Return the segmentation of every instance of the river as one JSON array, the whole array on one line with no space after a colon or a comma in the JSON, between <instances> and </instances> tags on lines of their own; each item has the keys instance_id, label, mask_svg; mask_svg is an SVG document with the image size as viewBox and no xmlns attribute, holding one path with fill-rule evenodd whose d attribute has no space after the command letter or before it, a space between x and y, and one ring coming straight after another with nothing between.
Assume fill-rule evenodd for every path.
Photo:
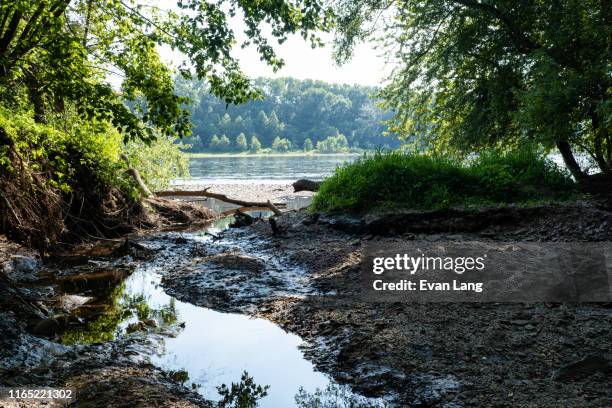
<instances>
[{"instance_id":1,"label":"river","mask_svg":"<svg viewBox=\"0 0 612 408\"><path fill-rule=\"evenodd\" d=\"M191 158L189 167L191 178L175 180L176 184L186 185L190 184L203 185L210 183L245 183L249 182L266 183L289 183L301 178L320 180L333 173L336 167L343 164L354 160L360 156L356 154L328 154L324 155L309 155L295 156L291 155L265 156L218 156L198 158Z\"/></svg>"}]
</instances>

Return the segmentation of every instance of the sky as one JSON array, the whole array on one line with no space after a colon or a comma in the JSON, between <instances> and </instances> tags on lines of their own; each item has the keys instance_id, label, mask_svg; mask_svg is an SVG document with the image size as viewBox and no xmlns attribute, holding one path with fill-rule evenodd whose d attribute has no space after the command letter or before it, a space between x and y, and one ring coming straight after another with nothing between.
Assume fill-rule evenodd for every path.
<instances>
[{"instance_id":1,"label":"sky","mask_svg":"<svg viewBox=\"0 0 612 408\"><path fill-rule=\"evenodd\" d=\"M269 66L260 60L257 51L252 47L242 49L238 44L234 50L234 54L238 59L244 72L251 77L294 77L300 79L314 79L334 83L358 84L371 86L380 85L389 72L385 62L385 57L381 54L380 50L376 50L374 44L368 43L357 46L352 60L340 66L335 64L332 57L332 46L333 34L322 33L321 38L326 43L325 47L314 49L297 34L289 36L288 40L281 45L277 44L276 40L270 40L276 52L285 62L285 66L275 73ZM243 21L239 17L235 17L230 20L230 26L234 31L239 45L245 37ZM182 57L163 47L160 51L162 59L171 65L175 65ZM157 3L157 7L177 10L175 6L168 6L174 3L161 0L154 0L150 3Z\"/></svg>"},{"instance_id":2,"label":"sky","mask_svg":"<svg viewBox=\"0 0 612 408\"><path fill-rule=\"evenodd\" d=\"M275 46L278 55L285 60L285 66L275 73L264 63L260 61L257 52L252 48L244 50L237 48L236 53L246 74L252 77L294 77L300 79L315 79L335 83L342 83L368 85L372 86L380 84L386 76L385 59L375 48L373 44L361 44L356 48L354 56L349 62L339 66L334 63L332 56L331 36L327 34L324 38L327 44L324 48L313 49L299 35L291 36L284 44Z\"/></svg>"}]
</instances>

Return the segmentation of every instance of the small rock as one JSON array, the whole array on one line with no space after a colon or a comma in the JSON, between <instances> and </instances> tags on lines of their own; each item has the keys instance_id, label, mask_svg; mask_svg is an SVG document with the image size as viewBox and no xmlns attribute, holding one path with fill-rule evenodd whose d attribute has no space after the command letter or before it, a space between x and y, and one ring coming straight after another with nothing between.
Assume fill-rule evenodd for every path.
<instances>
[{"instance_id":1,"label":"small rock","mask_svg":"<svg viewBox=\"0 0 612 408\"><path fill-rule=\"evenodd\" d=\"M154 319L149 319L145 321L145 325L149 327L157 327L157 321Z\"/></svg>"},{"instance_id":2,"label":"small rock","mask_svg":"<svg viewBox=\"0 0 612 408\"><path fill-rule=\"evenodd\" d=\"M135 322L137 323L132 323L127 326L126 328L126 332L129 333L133 333L138 331L142 331L146 330L146 328L145 323L141 322Z\"/></svg>"},{"instance_id":3,"label":"small rock","mask_svg":"<svg viewBox=\"0 0 612 408\"><path fill-rule=\"evenodd\" d=\"M54 318L47 318L38 322L34 327L32 331L33 335L44 336L52 336L58 333L62 330L62 326L58 320Z\"/></svg>"},{"instance_id":4,"label":"small rock","mask_svg":"<svg viewBox=\"0 0 612 408\"><path fill-rule=\"evenodd\" d=\"M583 359L566 365L562 367L553 374L553 379L557 381L570 381L591 375L597 372L608 373L612 371L612 366L609 358L601 354L593 354Z\"/></svg>"},{"instance_id":5,"label":"small rock","mask_svg":"<svg viewBox=\"0 0 612 408\"><path fill-rule=\"evenodd\" d=\"M4 272L14 281L34 281L37 279L36 274L39 264L38 259L34 257L19 255L12 255L9 261L4 264ZM0 262L0 269L2 265Z\"/></svg>"}]
</instances>

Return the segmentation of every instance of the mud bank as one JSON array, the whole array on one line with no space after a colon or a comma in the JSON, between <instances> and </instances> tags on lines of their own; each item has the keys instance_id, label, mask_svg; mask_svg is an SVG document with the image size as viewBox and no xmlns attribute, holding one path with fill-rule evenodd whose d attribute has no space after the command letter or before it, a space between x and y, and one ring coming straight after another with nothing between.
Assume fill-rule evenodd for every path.
<instances>
[{"instance_id":1,"label":"mud bank","mask_svg":"<svg viewBox=\"0 0 612 408\"><path fill-rule=\"evenodd\" d=\"M219 310L230 310L264 317L305 339L304 353L321 370L362 395L382 398L398 406L532 406L547 407L570 406L604 407L612 403L612 381L610 375L610 356L612 352L612 313L609 304L410 304L361 302L359 262L363 246L371 240L381 244L406 240L443 241L612 241L612 214L583 203L526 208L482 209L475 212L460 212L379 216L363 219L320 217L301 212L291 212L275 219L281 233L273 234L268 222L260 221L246 228L224 232L219 240L227 242L226 250L234 260L233 268L215 268L217 254L201 252L191 267L165 271L163 283L168 292L185 301ZM232 246L237 242L250 243L239 248Z\"/></svg>"},{"instance_id":2,"label":"mud bank","mask_svg":"<svg viewBox=\"0 0 612 408\"><path fill-rule=\"evenodd\" d=\"M84 259L105 260L110 266L119 259L117 254L126 255L121 245L101 245L57 259L49 265L43 266L38 254L2 238L0 242L0 265L2 269L0 287L0 385L6 387L39 387L70 388L76 392L76 399L70 401L80 407L208 407L213 406L196 392L185 387L174 373L162 370L150 363L148 357L158 349L164 337L173 335L175 328L148 328L113 339L103 336L81 345L70 340L69 331L81 328L103 315L114 316L111 307L105 299L129 272L139 254L132 252L120 261L121 267L100 268ZM48 402L28 400L16 402L0 401L0 407L27 407L50 406ZM64 274L57 272L61 265Z\"/></svg>"},{"instance_id":3,"label":"mud bank","mask_svg":"<svg viewBox=\"0 0 612 408\"><path fill-rule=\"evenodd\" d=\"M265 318L305 340L301 348L307 360L343 387L376 400L354 399L350 392L342 395L356 407L403 406L530 406L547 407L570 406L605 407L612 401L610 369L612 310L609 304L423 304L369 303L361 302L359 261L363 247L371 242L386 243L406 241L612 241L612 214L583 204L526 208L482 209L466 213L460 212L372 216L364 219L319 216L293 211L276 218L276 233L266 220L255 221L250 227L149 234L120 245L99 245L70 253L42 266L36 255L4 240L0 254L6 279L0 281L0 382L4 385L68 386L78 390L77 406L212 406L198 391L188 388L181 373L161 369L150 362L163 340L181 333L181 322L150 310L144 315L141 301L130 297L129 308L118 308L111 295L134 269L146 264L158 269L163 289L178 300L220 311ZM97 327L94 331L82 331L82 327L92 321L110 325L112 330ZM303 407L315 406L318 395L302 394ZM320 390L335 397L338 391ZM125 320L126 311L136 316Z\"/></svg>"}]
</instances>

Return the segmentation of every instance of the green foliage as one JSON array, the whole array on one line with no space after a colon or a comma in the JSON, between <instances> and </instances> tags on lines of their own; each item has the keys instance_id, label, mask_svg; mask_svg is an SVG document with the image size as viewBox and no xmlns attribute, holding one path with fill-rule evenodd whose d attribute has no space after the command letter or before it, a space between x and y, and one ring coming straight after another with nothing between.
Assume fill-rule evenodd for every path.
<instances>
[{"instance_id":1,"label":"green foliage","mask_svg":"<svg viewBox=\"0 0 612 408\"><path fill-rule=\"evenodd\" d=\"M314 147L311 139L310 138L306 138L304 141L303 145L303 149L306 153L307 152L314 150Z\"/></svg>"},{"instance_id":2,"label":"green foliage","mask_svg":"<svg viewBox=\"0 0 612 408\"><path fill-rule=\"evenodd\" d=\"M71 109L67 109L64 114L51 116L48 124L35 123L31 113L16 111L0 106L0 127L11 141L24 162L29 163L33 171L42 173L50 187L56 188L67 194L71 192L77 180L75 178L79 168L88 168L92 175L92 184L88 187L93 190L97 187L95 183L114 186L135 197L137 192L132 186L131 180L123 174L124 165L118 160L121 149L121 135L109 123L102 121L82 121ZM7 170L12 170L8 157L8 146L0 145L0 164Z\"/></svg>"},{"instance_id":3,"label":"green foliage","mask_svg":"<svg viewBox=\"0 0 612 408\"><path fill-rule=\"evenodd\" d=\"M229 388L224 384L216 388L218 392L221 395L222 399L219 403L219 408L253 408L257 407L257 401L267 395L268 385L263 386L255 384L253 377L252 379L245 370L242 375L241 379L239 383L232 383Z\"/></svg>"},{"instance_id":4,"label":"green foliage","mask_svg":"<svg viewBox=\"0 0 612 408\"><path fill-rule=\"evenodd\" d=\"M260 142L256 136L254 134L251 138L250 146L249 148L251 152L258 152L260 151L262 147Z\"/></svg>"},{"instance_id":5,"label":"green foliage","mask_svg":"<svg viewBox=\"0 0 612 408\"><path fill-rule=\"evenodd\" d=\"M325 153L335 153L348 152L349 149L348 142L345 136L341 134L334 136L330 136L324 140L317 142L316 148L318 152Z\"/></svg>"},{"instance_id":6,"label":"green foliage","mask_svg":"<svg viewBox=\"0 0 612 408\"><path fill-rule=\"evenodd\" d=\"M139 171L147 185L156 190L165 188L173 178L188 176L188 164L185 156L180 149L183 145L174 143L172 138L160 136L155 142L149 144L136 140L123 143L121 134L107 122L94 120L81 120L75 110L67 107L64 113L50 116L47 124L36 123L31 114L18 112L0 106L0 127L12 141L24 160L30 163L34 171L44 170L42 166L46 164L46 179L50 186L69 194L78 182L74 179L78 168L86 168L91 174L91 178L99 184L118 188L132 197L136 197L138 193L131 180L125 173L126 165L120 158L120 154L125 153L131 165ZM0 164L8 169L10 165L8 161L8 147L0 145ZM92 184L89 188L97 187Z\"/></svg>"},{"instance_id":7,"label":"green foliage","mask_svg":"<svg viewBox=\"0 0 612 408\"><path fill-rule=\"evenodd\" d=\"M288 139L282 138L281 138L277 136L274 140L272 144L272 149L278 152L288 152L291 148L291 143Z\"/></svg>"},{"instance_id":8,"label":"green foliage","mask_svg":"<svg viewBox=\"0 0 612 408\"><path fill-rule=\"evenodd\" d=\"M284 64L269 41L285 42L288 34L299 33L314 46L321 44L315 33L329 27L331 13L315 0L246 2L237 0L224 0L217 2L204 2L197 0L178 1L173 11L131 0L120 1L108 0L19 0L3 2L0 8L0 92L4 103L18 103L15 97L26 97L34 107L37 121L44 122L49 112L62 110L62 106L73 104L82 118L108 121L128 139L152 140L158 132L166 136L184 136L191 132L185 98L176 94L170 69L161 62L157 49L166 46L187 57L177 69L183 78L197 78L207 83L210 91L228 103L241 103L260 95L241 70L232 52L237 36L229 22L229 17L240 16L245 24L243 47L253 46L263 61L276 70ZM116 92L107 76L110 70L121 82L121 90ZM123 102L129 101L129 109Z\"/></svg>"},{"instance_id":9,"label":"green foliage","mask_svg":"<svg viewBox=\"0 0 612 408\"><path fill-rule=\"evenodd\" d=\"M179 177L189 177L189 171L188 160L185 154L180 150L186 146L181 143L175 143L172 138L165 136L158 136L154 142L147 144L141 141L137 140L126 143L122 148L128 158L130 165L137 169L146 185L153 191L158 191L166 189L172 180Z\"/></svg>"},{"instance_id":10,"label":"green foliage","mask_svg":"<svg viewBox=\"0 0 612 408\"><path fill-rule=\"evenodd\" d=\"M349 386L330 383L322 390L318 388L313 393L309 393L301 387L295 397L296 406L299 408L384 408L389 406L386 402L378 399L369 399L352 393Z\"/></svg>"},{"instance_id":11,"label":"green foliage","mask_svg":"<svg viewBox=\"0 0 612 408\"><path fill-rule=\"evenodd\" d=\"M484 147L514 146L535 141L548 149L556 147L563 152L566 163L576 178L584 177L584 170L573 163L571 150L587 154L603 172L612 172L612 137L609 132L612 119L612 78L610 74L612 23L609 3L597 0L528 1L438 0L410 0L391 4L369 0L342 0L334 4L338 16L337 57L341 60L349 57L355 44L381 28L372 22L389 21L383 44L396 51L394 57L400 64L381 93L385 107L396 112L390 128L405 138L421 140L438 151L477 151ZM371 19L382 12L387 18Z\"/></svg>"},{"instance_id":12,"label":"green foliage","mask_svg":"<svg viewBox=\"0 0 612 408\"><path fill-rule=\"evenodd\" d=\"M530 149L524 149L517 151L505 152L489 151L468 162L433 156L393 152L385 154L378 152L373 155L363 157L354 162L338 168L334 174L324 181L313 202L314 210L326 212L354 212L361 213L381 208L420 209L435 209L480 204L523 203L537 201L571 199L576 193L575 184L566 172L561 170L542 154Z\"/></svg>"},{"instance_id":13,"label":"green foliage","mask_svg":"<svg viewBox=\"0 0 612 408\"><path fill-rule=\"evenodd\" d=\"M236 149L239 151L245 151L249 149L246 137L244 133L241 133L237 136L236 141Z\"/></svg>"},{"instance_id":14,"label":"green foliage","mask_svg":"<svg viewBox=\"0 0 612 408\"><path fill-rule=\"evenodd\" d=\"M221 152L230 150L231 146L231 142L227 136L223 135L220 137L215 136L217 135L213 135L209 146L210 150L214 151L218 151Z\"/></svg>"},{"instance_id":15,"label":"green foliage","mask_svg":"<svg viewBox=\"0 0 612 408\"><path fill-rule=\"evenodd\" d=\"M200 82L183 80L177 77L176 84L179 94L189 96L194 102L191 107L193 126L193 137L188 139L192 152L208 151L213 134L226 134L233 140L241 133L248 135L256 134L263 147L270 148L276 136L290 140L294 148L302 148L307 138L314 145L328 136L340 133L345 135L349 146L373 149L380 146L399 147L399 139L394 135L384 135L387 128L383 122L391 117L391 112L378 108L376 100L370 97L378 90L372 87L331 84L318 81L294 79L290 78L272 79L261 78L254 81L255 86L262 89L262 98L237 106L227 106L224 101L210 94L207 86Z\"/></svg>"}]
</instances>

